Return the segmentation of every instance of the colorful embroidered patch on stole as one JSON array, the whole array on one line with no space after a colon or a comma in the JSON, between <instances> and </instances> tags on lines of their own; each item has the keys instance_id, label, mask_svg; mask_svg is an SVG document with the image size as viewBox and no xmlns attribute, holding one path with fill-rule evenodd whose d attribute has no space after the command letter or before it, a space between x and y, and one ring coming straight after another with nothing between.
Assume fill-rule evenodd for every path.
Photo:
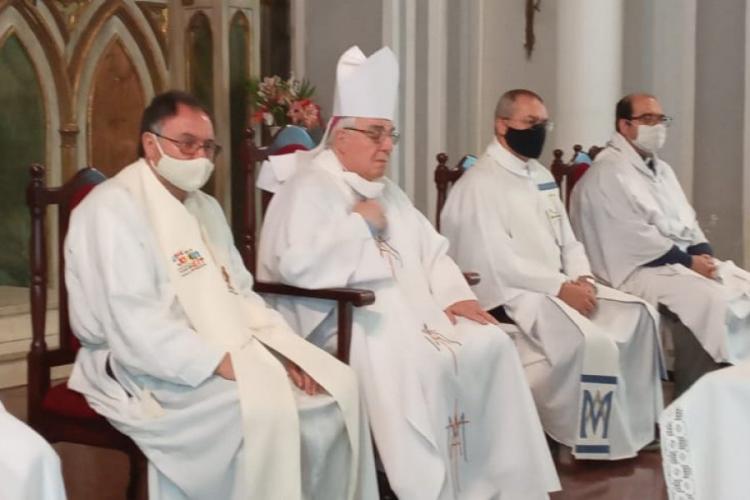
<instances>
[{"instance_id":1,"label":"colorful embroidered patch on stole","mask_svg":"<svg viewBox=\"0 0 750 500\"><path fill-rule=\"evenodd\" d=\"M180 275L182 277L186 276L192 272L205 266L205 259L197 250L191 249L181 250L175 253L172 257L172 262L176 264Z\"/></svg>"}]
</instances>

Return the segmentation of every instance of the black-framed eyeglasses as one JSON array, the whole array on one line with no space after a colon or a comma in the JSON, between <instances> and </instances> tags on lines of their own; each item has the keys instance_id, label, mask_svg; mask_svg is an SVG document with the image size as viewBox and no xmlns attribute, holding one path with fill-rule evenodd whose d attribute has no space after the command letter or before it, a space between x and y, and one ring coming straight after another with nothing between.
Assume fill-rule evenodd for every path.
<instances>
[{"instance_id":1,"label":"black-framed eyeglasses","mask_svg":"<svg viewBox=\"0 0 750 500\"><path fill-rule=\"evenodd\" d=\"M527 126L527 128L543 127L547 132L551 132L554 128L555 124L552 120L539 120L527 118L525 119L518 119L506 117L501 117L501 119L508 121L515 121L523 124Z\"/></svg>"},{"instance_id":2,"label":"black-framed eyeglasses","mask_svg":"<svg viewBox=\"0 0 750 500\"><path fill-rule=\"evenodd\" d=\"M638 121L643 123L647 125L652 125L663 124L668 127L673 121L673 118L669 116L662 114L645 113L640 115L636 116L630 118L631 121Z\"/></svg>"},{"instance_id":3,"label":"black-framed eyeglasses","mask_svg":"<svg viewBox=\"0 0 750 500\"><path fill-rule=\"evenodd\" d=\"M354 127L344 127L346 130L357 131L369 137L375 144L380 144L388 137L390 137L393 144L397 145L400 139L400 134L394 129L390 131L383 127L375 126L368 129L361 129Z\"/></svg>"},{"instance_id":4,"label":"black-framed eyeglasses","mask_svg":"<svg viewBox=\"0 0 750 500\"><path fill-rule=\"evenodd\" d=\"M156 136L174 143L182 154L189 156L197 154L200 149L204 150L207 157L213 160L218 156L222 149L221 146L212 140L201 141L195 137L189 136L187 138L180 140L164 136L156 132L150 131Z\"/></svg>"}]
</instances>

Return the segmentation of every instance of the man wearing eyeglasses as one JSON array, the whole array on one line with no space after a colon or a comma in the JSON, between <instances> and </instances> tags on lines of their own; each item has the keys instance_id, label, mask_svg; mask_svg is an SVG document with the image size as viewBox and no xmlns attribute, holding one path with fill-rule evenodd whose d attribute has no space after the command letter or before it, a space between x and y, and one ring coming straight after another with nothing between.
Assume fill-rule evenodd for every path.
<instances>
[{"instance_id":1,"label":"man wearing eyeglasses","mask_svg":"<svg viewBox=\"0 0 750 500\"><path fill-rule=\"evenodd\" d=\"M72 329L82 343L68 386L84 395L91 406L136 443L149 461L150 499L300 499L374 500L377 496L373 458L366 420L360 411L357 382L351 369L295 334L277 313L252 291L253 279L243 264L218 201L199 190L213 172L213 160L219 151L211 119L197 100L186 93L174 91L156 96L143 114L139 149L140 159L97 187L73 211L65 244L66 273Z\"/></svg>"},{"instance_id":2,"label":"man wearing eyeglasses","mask_svg":"<svg viewBox=\"0 0 750 500\"><path fill-rule=\"evenodd\" d=\"M268 207L261 234L258 277L304 287L356 287L375 291L375 304L355 311L350 363L359 376L369 413L375 443L393 491L402 499L470 500L496 498L543 499L559 485L523 370L511 340L481 307L456 264L447 254L447 243L400 189L384 175L398 136L393 125L398 85L398 62L387 47L366 58L356 46L343 53L338 65L334 119L325 142L278 191ZM335 303L278 298L275 304L310 342L330 348L336 334Z\"/></svg>"},{"instance_id":3,"label":"man wearing eyeglasses","mask_svg":"<svg viewBox=\"0 0 750 500\"><path fill-rule=\"evenodd\" d=\"M674 332L676 391L680 394L704 373L728 363L735 363L750 357L750 275L730 262L723 262L717 259L671 167L657 155L665 141L670 120L655 97L646 93L624 96L616 105L616 131L604 150L599 153L592 167L574 189L571 199L571 215L574 228L589 253L594 273L613 286L641 297L653 304L662 304L677 316L688 332L680 324Z\"/></svg>"},{"instance_id":4,"label":"man wearing eyeglasses","mask_svg":"<svg viewBox=\"0 0 750 500\"><path fill-rule=\"evenodd\" d=\"M593 278L583 246L575 239L555 181L549 171L536 160L541 154L550 122L546 108L540 96L523 88L504 93L496 105L494 125L495 137L479 160L453 185L442 214L441 226L451 242L450 253L462 268L479 272L482 280L475 289L481 305L499 318L506 313L522 331L515 338L545 430L553 439L570 447L575 458L610 460L629 458L654 440L655 424L662 407L660 356L656 312L641 300L600 284Z\"/></svg>"}]
</instances>

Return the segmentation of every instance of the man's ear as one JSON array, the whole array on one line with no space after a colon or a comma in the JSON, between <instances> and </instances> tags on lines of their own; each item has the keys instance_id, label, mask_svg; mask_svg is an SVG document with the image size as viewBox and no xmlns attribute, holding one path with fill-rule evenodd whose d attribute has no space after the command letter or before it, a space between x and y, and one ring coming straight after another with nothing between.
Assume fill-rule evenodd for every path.
<instances>
[{"instance_id":1,"label":"man's ear","mask_svg":"<svg viewBox=\"0 0 750 500\"><path fill-rule=\"evenodd\" d=\"M629 128L630 120L623 118L621 118L617 120L617 131L621 134L627 136L629 131Z\"/></svg>"},{"instance_id":2,"label":"man's ear","mask_svg":"<svg viewBox=\"0 0 750 500\"><path fill-rule=\"evenodd\" d=\"M495 134L500 137L504 136L506 134L507 130L507 125L503 119L499 118L495 119Z\"/></svg>"},{"instance_id":3,"label":"man's ear","mask_svg":"<svg viewBox=\"0 0 750 500\"><path fill-rule=\"evenodd\" d=\"M155 159L158 155L158 150L154 140L156 140L154 134L149 132L144 132L141 136L141 141L146 159L151 160Z\"/></svg>"}]
</instances>

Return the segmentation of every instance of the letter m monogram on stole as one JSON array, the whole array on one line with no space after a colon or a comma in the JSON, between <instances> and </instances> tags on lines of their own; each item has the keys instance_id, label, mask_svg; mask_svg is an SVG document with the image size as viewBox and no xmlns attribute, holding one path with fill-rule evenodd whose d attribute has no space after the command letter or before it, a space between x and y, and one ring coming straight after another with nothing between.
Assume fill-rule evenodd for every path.
<instances>
[{"instance_id":1,"label":"letter m monogram on stole","mask_svg":"<svg viewBox=\"0 0 750 500\"><path fill-rule=\"evenodd\" d=\"M597 435L600 427L598 423L602 422L600 434L602 438L607 438L613 393L611 389L602 396L602 392L597 389L593 397L590 390L584 388L580 427L580 433L582 438L587 438L587 427L590 427L592 434Z\"/></svg>"},{"instance_id":2,"label":"letter m monogram on stole","mask_svg":"<svg viewBox=\"0 0 750 500\"><path fill-rule=\"evenodd\" d=\"M617 377L611 376L583 374L581 378L581 388L582 392L580 412L579 433L575 448L576 454L584 455L590 458L594 458L608 455L610 451L608 435L609 431L610 419L612 415L615 391L617 387Z\"/></svg>"}]
</instances>

